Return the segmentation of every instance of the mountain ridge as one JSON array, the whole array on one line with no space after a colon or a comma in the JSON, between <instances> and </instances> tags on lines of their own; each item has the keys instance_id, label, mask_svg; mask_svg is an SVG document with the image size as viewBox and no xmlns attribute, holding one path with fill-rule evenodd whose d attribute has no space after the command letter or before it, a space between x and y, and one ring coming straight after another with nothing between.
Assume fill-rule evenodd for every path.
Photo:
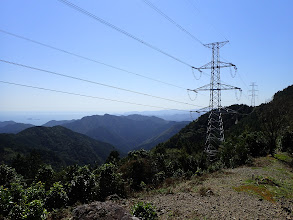
<instances>
[{"instance_id":1,"label":"mountain ridge","mask_svg":"<svg viewBox=\"0 0 293 220\"><path fill-rule=\"evenodd\" d=\"M117 116L106 114L102 116L100 115L87 116L75 121L61 125L67 128L79 133L84 134L97 140L101 140L111 144L121 151L125 153L136 148L144 142L159 135L163 132L167 130L176 124L179 124L183 126L190 122L181 122L167 121L163 119L153 116L144 116L136 114L132 115L124 116ZM161 141L166 141L170 136L165 136L167 137ZM151 146L152 148L158 143L154 142Z\"/></svg>"},{"instance_id":2,"label":"mountain ridge","mask_svg":"<svg viewBox=\"0 0 293 220\"><path fill-rule=\"evenodd\" d=\"M56 167L65 166L76 164L83 165L97 163L102 164L106 159L111 151L115 150L114 146L110 145L110 144L95 140L86 136L72 131L61 126L50 127L37 126L30 128L16 134L0 134L0 161L9 162L17 153L26 154L34 150L39 152L46 162Z\"/></svg>"}]
</instances>

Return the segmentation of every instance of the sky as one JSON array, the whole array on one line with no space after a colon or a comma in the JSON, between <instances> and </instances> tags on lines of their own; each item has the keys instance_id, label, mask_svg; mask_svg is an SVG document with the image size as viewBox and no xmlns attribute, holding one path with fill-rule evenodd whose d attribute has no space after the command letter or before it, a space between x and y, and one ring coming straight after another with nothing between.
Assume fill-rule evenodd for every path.
<instances>
[{"instance_id":1,"label":"sky","mask_svg":"<svg viewBox=\"0 0 293 220\"><path fill-rule=\"evenodd\" d=\"M178 109L185 113L191 110L209 106L209 91L200 92L196 97L194 92L187 93L187 89L194 89L210 83L210 70L205 70L202 75L197 70L193 71L190 66L199 67L211 61L212 51L201 44L230 40L227 44L220 49L220 59L225 62L230 62L236 65L238 69L233 79L234 72L228 68L221 69L221 77L222 83L242 88L242 95L233 91L222 91L222 106L228 106L232 104L251 104L250 87L253 81L257 86L256 105L269 101L276 92L285 88L293 83L293 75L290 66L293 60L293 48L291 40L293 36L293 0L245 0L240 1L230 0L148 0L176 23L172 23L141 0L69 0L74 4L106 22L131 35L130 37L102 23L75 10L58 0L1 0L0 8L0 114L27 112L31 114L45 112L52 114L56 112L86 112L107 113L139 111L153 111L167 109ZM178 25L191 34L194 38L179 29ZM141 40L156 48L156 50L140 42ZM41 91L35 87L47 89ZM56 50L51 47L60 49L66 52ZM68 78L63 75L81 79Z\"/></svg>"}]
</instances>

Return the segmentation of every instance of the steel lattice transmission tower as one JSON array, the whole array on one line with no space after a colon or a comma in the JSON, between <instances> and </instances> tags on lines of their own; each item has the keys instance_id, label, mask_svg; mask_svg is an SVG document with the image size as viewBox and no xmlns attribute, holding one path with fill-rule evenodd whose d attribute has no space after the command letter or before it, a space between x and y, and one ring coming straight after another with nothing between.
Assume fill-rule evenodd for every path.
<instances>
[{"instance_id":1,"label":"steel lattice transmission tower","mask_svg":"<svg viewBox=\"0 0 293 220\"><path fill-rule=\"evenodd\" d=\"M252 87L251 90L249 90L251 93L252 94L248 96L251 96L251 106L254 107L255 107L255 98L257 95L256 96L256 91L259 91L257 90L256 90L257 84L256 86L255 82L251 82L253 83L250 85Z\"/></svg>"},{"instance_id":2,"label":"steel lattice transmission tower","mask_svg":"<svg viewBox=\"0 0 293 220\"><path fill-rule=\"evenodd\" d=\"M229 110L222 107L221 102L221 90L241 90L240 88L224 84L221 83L220 70L221 68L230 67L234 67L235 71L238 70L234 64L220 61L220 48L230 41L225 41L223 42L216 42L203 45L211 49L212 49L212 61L198 68L194 68L201 72L205 69L211 69L211 75L210 84L205 85L196 89L190 91L198 92L201 91L210 91L210 99L209 106L203 109L202 111L209 112L208 120L207 133L205 147L205 151L211 160L217 155L219 145L224 141L224 130L222 116L223 111L227 112Z\"/></svg>"}]
</instances>

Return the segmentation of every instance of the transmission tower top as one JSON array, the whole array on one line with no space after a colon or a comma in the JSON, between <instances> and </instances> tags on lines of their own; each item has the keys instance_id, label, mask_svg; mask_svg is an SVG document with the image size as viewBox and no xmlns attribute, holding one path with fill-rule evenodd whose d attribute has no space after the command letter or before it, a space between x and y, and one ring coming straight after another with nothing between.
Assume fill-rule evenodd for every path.
<instances>
[{"instance_id":1,"label":"transmission tower top","mask_svg":"<svg viewBox=\"0 0 293 220\"><path fill-rule=\"evenodd\" d=\"M229 41L224 41L220 42L216 42L205 44L203 44L205 47L212 48L216 46L219 48L223 47L225 44L229 43Z\"/></svg>"}]
</instances>

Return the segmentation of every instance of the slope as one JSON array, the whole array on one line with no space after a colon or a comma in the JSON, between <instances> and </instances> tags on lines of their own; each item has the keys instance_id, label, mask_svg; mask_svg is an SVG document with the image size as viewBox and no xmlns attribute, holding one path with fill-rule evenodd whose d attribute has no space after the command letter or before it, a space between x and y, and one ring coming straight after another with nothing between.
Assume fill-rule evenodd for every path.
<instances>
[{"instance_id":1,"label":"slope","mask_svg":"<svg viewBox=\"0 0 293 220\"><path fill-rule=\"evenodd\" d=\"M56 121L58 120L53 120L49 121L46 123L41 126L48 127L52 127L65 124L70 123L76 120L74 120L74 119L72 120L60 120Z\"/></svg>"},{"instance_id":2,"label":"slope","mask_svg":"<svg viewBox=\"0 0 293 220\"><path fill-rule=\"evenodd\" d=\"M171 122L155 117L137 115L121 116L117 116L105 114L106 115L100 116L101 115L88 116L76 121L61 125L67 128L79 133L84 134L97 140L101 140L105 142L109 143L113 145L118 149L123 152L127 152L135 148L144 142L159 135L165 131L169 129L176 124L186 124L189 122ZM166 139L161 139L164 141L170 138L166 136ZM156 143L154 143L151 147L155 146Z\"/></svg>"},{"instance_id":3,"label":"slope","mask_svg":"<svg viewBox=\"0 0 293 220\"><path fill-rule=\"evenodd\" d=\"M275 94L272 101L261 105L255 108L244 105L234 105L227 107L238 112L238 114L231 113L223 114L223 119L225 134L225 139L232 139L244 133L257 132L262 132L266 139L268 145L272 148L276 147L276 140L287 130L293 130L293 85L292 85ZM188 125L166 142L157 146L154 150L159 151L166 149L173 149L171 148L183 149L187 152L194 153L202 152L205 144L206 132L208 113L206 113Z\"/></svg>"},{"instance_id":4,"label":"slope","mask_svg":"<svg viewBox=\"0 0 293 220\"><path fill-rule=\"evenodd\" d=\"M26 129L35 126L31 124L18 123L13 121L7 121L5 122L0 122L0 133L11 133L15 134L22 131Z\"/></svg>"},{"instance_id":5,"label":"slope","mask_svg":"<svg viewBox=\"0 0 293 220\"><path fill-rule=\"evenodd\" d=\"M183 128L186 126L186 122L181 122L183 123L177 123L173 125L173 126L166 130L161 133L160 134L145 141L136 148L136 150L142 149L149 150L153 148L151 147L158 145L159 143L163 143L165 141L169 139L176 134Z\"/></svg>"},{"instance_id":6,"label":"slope","mask_svg":"<svg viewBox=\"0 0 293 220\"><path fill-rule=\"evenodd\" d=\"M60 126L50 128L44 127L33 127L25 130L17 134L0 134L0 161L3 162L9 163L16 154L26 154L34 150L40 153L44 161L45 162L54 166L55 167L65 166L74 164L85 165L83 164L103 163L109 154L114 148L112 145L92 139L84 135L72 131Z\"/></svg>"}]
</instances>

